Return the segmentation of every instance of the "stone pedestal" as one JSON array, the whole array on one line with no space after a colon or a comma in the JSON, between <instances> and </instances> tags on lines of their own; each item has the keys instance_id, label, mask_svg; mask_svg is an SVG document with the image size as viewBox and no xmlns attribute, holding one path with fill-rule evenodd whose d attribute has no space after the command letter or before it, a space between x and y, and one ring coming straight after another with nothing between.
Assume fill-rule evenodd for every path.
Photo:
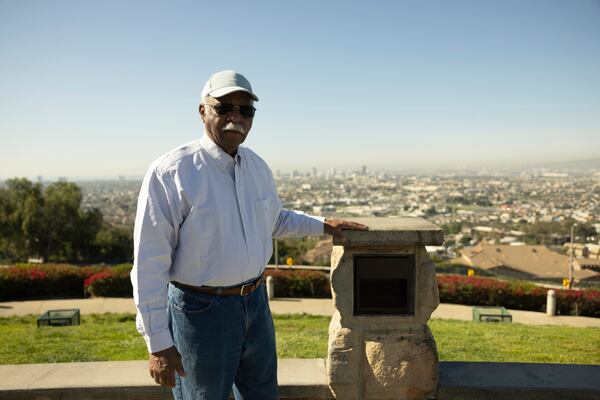
<instances>
[{"instance_id":1,"label":"stone pedestal","mask_svg":"<svg viewBox=\"0 0 600 400\"><path fill-rule=\"evenodd\" d=\"M432 312L437 308L439 301L434 264L425 250L425 245L440 245L443 241L443 234L440 228L422 219L416 218L367 218L354 220L370 227L370 231L343 231L347 239L344 243L335 241L331 261L331 273L332 293L336 311L330 324L327 366L327 378L329 386L337 399L349 400L358 399L425 399L436 395L438 371L438 356L434 339L427 325ZM385 279L372 280L362 290L357 281L357 260L377 260L377 256L386 260L383 266L373 264L373 270L404 268L411 262L410 278L405 279L409 284L386 285ZM371 302L360 300L364 293L378 297L379 305L388 298L394 303L396 295L409 297L408 303L398 302L403 307L375 309L370 307ZM362 261L362 273L369 270L370 265ZM359 306L361 302L369 305L366 312ZM377 287L390 293L377 294ZM401 268L394 260L401 260L404 264Z\"/></svg>"}]
</instances>

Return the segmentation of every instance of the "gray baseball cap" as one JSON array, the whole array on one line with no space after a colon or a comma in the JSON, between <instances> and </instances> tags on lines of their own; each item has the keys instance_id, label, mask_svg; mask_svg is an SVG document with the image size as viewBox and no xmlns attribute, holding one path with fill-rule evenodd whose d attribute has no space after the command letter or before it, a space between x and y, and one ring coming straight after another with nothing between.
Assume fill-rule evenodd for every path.
<instances>
[{"instance_id":1,"label":"gray baseball cap","mask_svg":"<svg viewBox=\"0 0 600 400\"><path fill-rule=\"evenodd\" d=\"M253 92L250 83L244 76L232 70L225 70L213 74L205 84L201 94L201 101L208 95L218 98L233 92L240 91L246 92L252 97L254 101L259 101L258 97Z\"/></svg>"}]
</instances>

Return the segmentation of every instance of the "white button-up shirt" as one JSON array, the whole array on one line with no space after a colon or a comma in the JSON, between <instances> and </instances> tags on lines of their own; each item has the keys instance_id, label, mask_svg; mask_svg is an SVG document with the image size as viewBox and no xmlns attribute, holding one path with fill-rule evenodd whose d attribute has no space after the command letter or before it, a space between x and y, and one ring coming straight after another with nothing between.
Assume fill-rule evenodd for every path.
<instances>
[{"instance_id":1,"label":"white button-up shirt","mask_svg":"<svg viewBox=\"0 0 600 400\"><path fill-rule=\"evenodd\" d=\"M173 340L168 328L167 305L168 282L173 281L196 286L234 286L260 276L272 253L272 237L323 235L323 218L310 216L300 212L282 209L270 169L262 159L248 148L239 147L234 159L204 134L201 138L173 150L154 162L144 178L138 201L134 233L134 264L131 275L135 303L138 311L136 322L138 330L145 338L149 352L160 351L173 345Z\"/></svg>"}]
</instances>

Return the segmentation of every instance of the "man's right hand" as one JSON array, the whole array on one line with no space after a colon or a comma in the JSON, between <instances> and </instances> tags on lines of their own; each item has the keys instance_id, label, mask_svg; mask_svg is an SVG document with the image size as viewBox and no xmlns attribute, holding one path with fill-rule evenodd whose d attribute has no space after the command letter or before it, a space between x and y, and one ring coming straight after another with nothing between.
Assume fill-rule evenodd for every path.
<instances>
[{"instance_id":1,"label":"man's right hand","mask_svg":"<svg viewBox=\"0 0 600 400\"><path fill-rule=\"evenodd\" d=\"M149 359L149 370L150 374L157 384L171 388L175 387L175 371L182 377L186 376L182 363L180 354L177 350L175 346L173 346L164 350L150 354Z\"/></svg>"}]
</instances>

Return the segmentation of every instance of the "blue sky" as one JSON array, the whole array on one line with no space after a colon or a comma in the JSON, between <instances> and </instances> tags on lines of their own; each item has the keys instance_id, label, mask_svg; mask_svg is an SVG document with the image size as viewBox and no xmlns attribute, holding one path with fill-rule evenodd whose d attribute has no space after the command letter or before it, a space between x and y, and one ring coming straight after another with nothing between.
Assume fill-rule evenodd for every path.
<instances>
[{"instance_id":1,"label":"blue sky","mask_svg":"<svg viewBox=\"0 0 600 400\"><path fill-rule=\"evenodd\" d=\"M393 169L495 165L600 157L600 1L389 1L359 2L287 1L257 2L179 1L12 1L0 1L0 176L91 177L143 174L151 161L167 151L203 134L197 110L201 88L212 72L234 68L248 77L260 99L252 131L246 144L264 157L273 169L316 168L382 168Z\"/></svg>"}]
</instances>

